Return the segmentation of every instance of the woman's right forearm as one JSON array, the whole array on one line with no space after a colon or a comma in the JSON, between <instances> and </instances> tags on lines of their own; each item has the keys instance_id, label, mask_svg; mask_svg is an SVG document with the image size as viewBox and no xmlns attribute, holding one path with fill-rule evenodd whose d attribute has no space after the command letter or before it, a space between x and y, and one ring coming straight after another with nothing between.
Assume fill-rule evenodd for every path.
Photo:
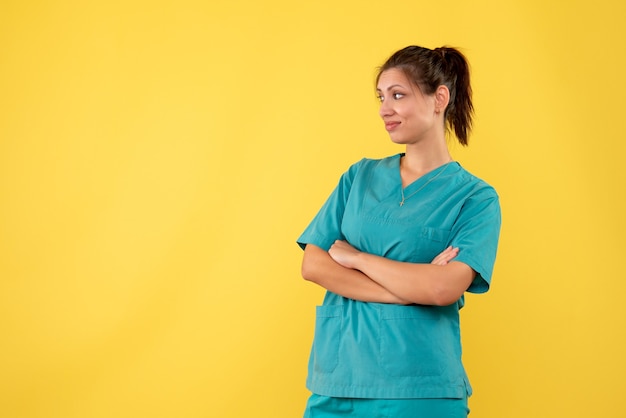
<instances>
[{"instance_id":1,"label":"woman's right forearm","mask_svg":"<svg viewBox=\"0 0 626 418\"><path fill-rule=\"evenodd\" d=\"M357 270L346 268L335 262L325 250L312 244L308 244L305 248L302 265L302 275L304 279L320 285L329 291L344 297L365 302L391 303L394 304L407 304L408 302L399 298L361 272Z\"/></svg>"}]
</instances>

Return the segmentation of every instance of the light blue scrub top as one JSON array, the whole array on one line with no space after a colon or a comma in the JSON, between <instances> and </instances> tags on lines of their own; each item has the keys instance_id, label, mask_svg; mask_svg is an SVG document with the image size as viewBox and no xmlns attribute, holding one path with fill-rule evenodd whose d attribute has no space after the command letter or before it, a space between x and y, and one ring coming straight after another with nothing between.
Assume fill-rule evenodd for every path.
<instances>
[{"instance_id":1,"label":"light blue scrub top","mask_svg":"<svg viewBox=\"0 0 626 418\"><path fill-rule=\"evenodd\" d=\"M454 161L429 172L405 188L404 193L407 197L418 191L400 206L401 195L400 154L378 160L364 159L353 165L342 176L336 188L298 240L298 244L303 248L309 243L328 250L336 239L345 240L361 251L404 262L428 263L449 245L461 248L456 260L471 266L478 273L467 291L481 294L489 289L500 229L501 216L498 196L493 188L468 172ZM463 305L463 298L449 306L401 305L361 302L327 292L322 306L317 307L314 340L309 362L307 388L314 393L325 396L363 398L461 398L472 393L461 359L459 310Z\"/></svg>"}]
</instances>

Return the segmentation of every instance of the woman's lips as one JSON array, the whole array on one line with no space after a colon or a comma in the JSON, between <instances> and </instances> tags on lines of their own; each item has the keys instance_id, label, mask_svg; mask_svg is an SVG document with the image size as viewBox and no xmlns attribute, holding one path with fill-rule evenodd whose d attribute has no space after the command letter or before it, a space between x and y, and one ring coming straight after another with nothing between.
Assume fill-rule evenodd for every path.
<instances>
[{"instance_id":1,"label":"woman's lips","mask_svg":"<svg viewBox=\"0 0 626 418\"><path fill-rule=\"evenodd\" d=\"M393 122L389 121L391 122L385 122L385 129L389 132L390 132L400 125L400 122Z\"/></svg>"}]
</instances>

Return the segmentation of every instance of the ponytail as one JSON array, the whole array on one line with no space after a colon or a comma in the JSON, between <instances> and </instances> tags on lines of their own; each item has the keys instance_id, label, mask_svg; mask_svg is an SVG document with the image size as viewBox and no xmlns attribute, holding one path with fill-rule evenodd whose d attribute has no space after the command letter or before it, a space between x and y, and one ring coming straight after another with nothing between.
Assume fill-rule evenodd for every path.
<instances>
[{"instance_id":1,"label":"ponytail","mask_svg":"<svg viewBox=\"0 0 626 418\"><path fill-rule=\"evenodd\" d=\"M442 47L433 50L440 55L443 61L446 75L447 83L443 83L450 89L450 102L444 114L445 119L449 127L453 129L459 141L463 145L467 145L469 135L472 125L472 117L474 110L472 102L472 92L470 81L469 65L464 55L456 49L448 47Z\"/></svg>"}]
</instances>

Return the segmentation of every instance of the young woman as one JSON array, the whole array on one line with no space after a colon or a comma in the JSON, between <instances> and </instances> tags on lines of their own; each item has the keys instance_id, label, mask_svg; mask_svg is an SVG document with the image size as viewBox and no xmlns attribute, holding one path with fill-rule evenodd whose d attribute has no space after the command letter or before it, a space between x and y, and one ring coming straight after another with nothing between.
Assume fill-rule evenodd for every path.
<instances>
[{"instance_id":1,"label":"young woman","mask_svg":"<svg viewBox=\"0 0 626 418\"><path fill-rule=\"evenodd\" d=\"M468 63L458 50L446 47L432 49L410 46L394 53L379 70L376 89L380 102L380 115L392 141L405 146L405 152L382 159L363 159L350 167L342 176L336 188L297 242L304 250L302 273L304 278L327 289L323 304L317 307L315 334L306 386L312 391L304 417L467 417L467 401L471 389L461 361L459 310L464 304L463 292L481 293L488 291L495 259L501 220L498 196L493 188L468 172L452 159L446 144L446 130L453 130L459 142L466 146L473 112Z\"/></svg>"}]
</instances>

